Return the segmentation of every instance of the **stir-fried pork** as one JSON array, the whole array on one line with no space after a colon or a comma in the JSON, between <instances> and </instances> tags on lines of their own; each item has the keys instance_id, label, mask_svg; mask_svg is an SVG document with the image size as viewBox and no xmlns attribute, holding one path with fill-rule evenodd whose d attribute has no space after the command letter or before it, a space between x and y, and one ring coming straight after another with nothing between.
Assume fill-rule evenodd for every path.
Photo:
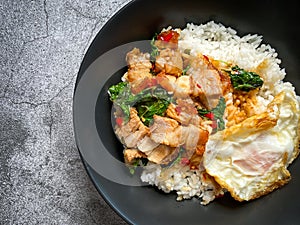
<instances>
[{"instance_id":1,"label":"stir-fried pork","mask_svg":"<svg viewBox=\"0 0 300 225\"><path fill-rule=\"evenodd\" d=\"M196 126L191 124L187 126L180 126L177 121L172 119L154 115L154 122L150 128L150 135L151 139L158 143L159 143L173 147L178 147L182 146L186 149L188 157L191 157L197 151L200 155L204 152L206 141L207 143L209 132L200 128Z\"/></svg>"},{"instance_id":2,"label":"stir-fried pork","mask_svg":"<svg viewBox=\"0 0 300 225\"><path fill-rule=\"evenodd\" d=\"M202 120L193 104L188 101L178 99L177 101L177 105L173 104L170 104L166 112L167 116L174 119L183 125L187 125L192 124L196 126L199 126Z\"/></svg>"},{"instance_id":3,"label":"stir-fried pork","mask_svg":"<svg viewBox=\"0 0 300 225\"><path fill-rule=\"evenodd\" d=\"M150 54L148 53L142 53L138 48L134 48L133 50L127 53L126 58L128 66L128 73L127 71L126 79L130 82L131 82L147 77L152 77L152 75L150 72L152 65L150 61Z\"/></svg>"},{"instance_id":4,"label":"stir-fried pork","mask_svg":"<svg viewBox=\"0 0 300 225\"><path fill-rule=\"evenodd\" d=\"M134 159L144 158L148 157L142 152L136 149L126 149L123 151L124 157L124 159L126 163L131 164L136 160Z\"/></svg>"},{"instance_id":5,"label":"stir-fried pork","mask_svg":"<svg viewBox=\"0 0 300 225\"><path fill-rule=\"evenodd\" d=\"M145 136L142 140L138 142L137 146L139 150L147 154L157 147L160 144L152 140L149 136Z\"/></svg>"},{"instance_id":6,"label":"stir-fried pork","mask_svg":"<svg viewBox=\"0 0 300 225\"><path fill-rule=\"evenodd\" d=\"M154 70L159 73L154 76L151 72L153 66L150 60L150 54L146 53L142 53L139 49L135 48L126 55L128 71L123 77L130 83L132 93L137 94L148 87L159 85L170 93L173 93L176 103L171 103L167 109L164 116L154 115L153 120L149 128L143 124L140 119L135 108L130 108L130 117L129 122L120 126L116 126L116 134L127 148L124 152L125 161L131 163L134 159L146 157L150 161L160 164L166 164L172 161L177 156L181 147L185 148L185 157L192 158L199 162L205 149L205 146L208 139L209 131L202 129L201 123L204 121L198 114L194 100L197 99L197 103L208 109L216 108L220 98L230 87L230 80L226 74L223 74L216 69L216 64L212 64L206 56L194 57L186 54L182 54L178 49L178 33L174 31L165 31L160 34L155 44L157 46L159 54L156 58ZM188 66L187 76L182 76L183 68Z\"/></svg>"},{"instance_id":7,"label":"stir-fried pork","mask_svg":"<svg viewBox=\"0 0 300 225\"><path fill-rule=\"evenodd\" d=\"M157 83L160 85L166 90L171 93L172 91L173 93L176 87L175 83L176 79L177 78L171 75L166 75L165 71L161 71L156 77Z\"/></svg>"},{"instance_id":8,"label":"stir-fried pork","mask_svg":"<svg viewBox=\"0 0 300 225\"><path fill-rule=\"evenodd\" d=\"M181 134L180 138L184 143L184 145L183 145L187 152L187 156L188 158L192 156L195 153L200 155L204 153L205 149L206 142L208 141L209 134L207 130L202 129L191 124L192 125L186 126L181 126Z\"/></svg>"},{"instance_id":9,"label":"stir-fried pork","mask_svg":"<svg viewBox=\"0 0 300 225\"><path fill-rule=\"evenodd\" d=\"M167 48L162 50L161 50L159 55L156 58L155 67L157 71L165 70L166 74L170 74L175 76L179 76L182 74L183 66L183 62L180 51L176 49L174 49Z\"/></svg>"},{"instance_id":10,"label":"stir-fried pork","mask_svg":"<svg viewBox=\"0 0 300 225\"><path fill-rule=\"evenodd\" d=\"M121 126L116 126L116 130L115 131L121 142L129 148L136 148L139 141L141 141L149 132L149 128L147 127L143 124L138 116L137 112L135 108L131 108L130 111L130 117L129 122Z\"/></svg>"},{"instance_id":11,"label":"stir-fried pork","mask_svg":"<svg viewBox=\"0 0 300 225\"><path fill-rule=\"evenodd\" d=\"M162 164L167 164L172 161L177 157L179 150L179 148L167 146L168 145L160 145L152 151L151 152L147 157L148 159L149 160L155 163Z\"/></svg>"},{"instance_id":12,"label":"stir-fried pork","mask_svg":"<svg viewBox=\"0 0 300 225\"><path fill-rule=\"evenodd\" d=\"M174 91L174 97L177 98L189 98L192 93L191 82L191 77L189 76L181 76L177 78L175 84L176 87Z\"/></svg>"},{"instance_id":13,"label":"stir-fried pork","mask_svg":"<svg viewBox=\"0 0 300 225\"><path fill-rule=\"evenodd\" d=\"M170 118L154 115L153 119L155 119L153 123L150 127L150 135L151 139L158 143L169 145L173 147L177 147L181 143L177 142L180 140L176 137L175 140L171 140L174 139L170 136L174 135L174 131L179 127L179 123L175 120Z\"/></svg>"},{"instance_id":14,"label":"stir-fried pork","mask_svg":"<svg viewBox=\"0 0 300 225\"><path fill-rule=\"evenodd\" d=\"M216 107L222 94L223 90L222 84L219 72L210 64L208 60L204 57L198 56L200 57L193 57L190 62L190 68L187 73L192 76L194 84L195 89L193 90L193 94L195 97L199 97L201 102L203 103L206 108L211 109Z\"/></svg>"}]
</instances>

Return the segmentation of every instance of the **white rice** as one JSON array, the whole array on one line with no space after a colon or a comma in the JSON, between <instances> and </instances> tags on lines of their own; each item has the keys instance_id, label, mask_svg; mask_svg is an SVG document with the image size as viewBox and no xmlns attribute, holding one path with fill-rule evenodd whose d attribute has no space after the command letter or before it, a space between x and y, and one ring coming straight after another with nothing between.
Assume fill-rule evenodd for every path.
<instances>
[{"instance_id":1,"label":"white rice","mask_svg":"<svg viewBox=\"0 0 300 225\"><path fill-rule=\"evenodd\" d=\"M273 97L283 89L289 89L294 90L294 88L290 83L282 81L286 75L285 70L280 68L281 60L277 58L277 52L269 45L262 44L262 36L255 34L249 34L242 37L238 36L236 30L212 21L202 25L188 24L186 28L180 31L179 48L182 51L189 49L192 55L196 55L200 53L204 55L209 56L215 59L233 63L246 70L253 70L264 62L264 73L260 74L264 80L264 84L260 91L258 99L262 112L266 107L273 99ZM177 200L188 199L194 197L200 198L203 205L207 204L218 196L224 192L212 183L204 180L202 175L205 169L195 170L190 170L188 166L184 166L179 163L169 168L163 168L159 165L154 164L146 167L141 176L141 180L157 187L167 193L172 192L176 192L178 196Z\"/></svg>"},{"instance_id":2,"label":"white rice","mask_svg":"<svg viewBox=\"0 0 300 225\"><path fill-rule=\"evenodd\" d=\"M201 200L201 204L205 205L214 200L216 196L222 195L224 194L224 190L215 185L215 182L213 182L209 179L205 179L203 178L205 171L203 168L196 170L190 170L190 167L186 165L183 165L179 162L172 166L173 167L163 168L157 164L152 164L145 167L141 176L141 180L157 187L166 193L176 192L178 201L195 197L199 198Z\"/></svg>"}]
</instances>

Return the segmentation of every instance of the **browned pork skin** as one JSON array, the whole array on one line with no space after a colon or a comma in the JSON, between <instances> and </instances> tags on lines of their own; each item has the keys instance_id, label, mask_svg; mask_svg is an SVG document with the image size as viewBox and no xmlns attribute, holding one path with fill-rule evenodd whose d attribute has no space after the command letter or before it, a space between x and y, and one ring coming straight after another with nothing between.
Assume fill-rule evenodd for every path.
<instances>
[{"instance_id":1,"label":"browned pork skin","mask_svg":"<svg viewBox=\"0 0 300 225\"><path fill-rule=\"evenodd\" d=\"M136 159L142 158L146 158L147 156L142 152L136 149L126 149L123 151L125 163L129 164L133 164L134 163Z\"/></svg>"},{"instance_id":2,"label":"browned pork skin","mask_svg":"<svg viewBox=\"0 0 300 225\"><path fill-rule=\"evenodd\" d=\"M137 148L137 144L149 133L149 128L144 125L141 121L139 117L135 108L131 108L130 111L130 117L128 123L125 124L121 126L116 125L116 129L115 131L121 142L122 143L128 148Z\"/></svg>"},{"instance_id":3,"label":"browned pork skin","mask_svg":"<svg viewBox=\"0 0 300 225\"><path fill-rule=\"evenodd\" d=\"M197 110L194 105L187 100L178 99L177 101L177 105L176 105L172 103L169 106L166 111L167 116L174 119L180 123L181 124L186 126L190 124L192 124L196 126L199 126L200 125L202 120L200 116L198 114Z\"/></svg>"},{"instance_id":4,"label":"browned pork skin","mask_svg":"<svg viewBox=\"0 0 300 225\"><path fill-rule=\"evenodd\" d=\"M158 164L167 164L171 162L177 157L179 152L179 148L167 146L168 145L163 145L161 144L152 151L147 156L148 160Z\"/></svg>"},{"instance_id":5,"label":"browned pork skin","mask_svg":"<svg viewBox=\"0 0 300 225\"><path fill-rule=\"evenodd\" d=\"M218 103L220 98L223 94L223 89L220 75L218 71L214 68L204 56L197 57L192 57L190 63L190 68L187 72L192 78L192 82L193 82L192 86L194 87L192 95L199 98L202 103L207 109L211 109L216 107Z\"/></svg>"},{"instance_id":6,"label":"browned pork skin","mask_svg":"<svg viewBox=\"0 0 300 225\"><path fill-rule=\"evenodd\" d=\"M167 145L171 147L178 147L183 146L186 150L186 157L190 157L196 152L200 154L203 154L205 147L205 145L208 139L208 131L202 129L196 126L191 124L187 126L181 126L176 120L169 118L154 115L154 121L150 128L150 138L154 141L161 144Z\"/></svg>"},{"instance_id":7,"label":"browned pork skin","mask_svg":"<svg viewBox=\"0 0 300 225\"><path fill-rule=\"evenodd\" d=\"M178 49L173 49L167 48L162 50L161 50L159 55L156 57L155 66L155 70L158 72L164 70L166 74L168 74L173 75L177 77L181 75L183 70L183 61L181 55L181 54Z\"/></svg>"},{"instance_id":8,"label":"browned pork skin","mask_svg":"<svg viewBox=\"0 0 300 225\"><path fill-rule=\"evenodd\" d=\"M137 48L135 48L126 54L126 59L128 66L127 79L130 83L131 82L148 77L152 77L152 75L150 71L152 67L152 63L150 61L150 54L148 53L143 53Z\"/></svg>"}]
</instances>

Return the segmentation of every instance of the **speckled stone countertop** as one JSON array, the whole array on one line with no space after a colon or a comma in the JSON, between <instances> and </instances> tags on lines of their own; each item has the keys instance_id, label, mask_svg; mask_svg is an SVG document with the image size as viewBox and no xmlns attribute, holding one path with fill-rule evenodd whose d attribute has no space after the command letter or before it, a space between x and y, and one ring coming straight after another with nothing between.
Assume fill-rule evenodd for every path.
<instances>
[{"instance_id":1,"label":"speckled stone countertop","mask_svg":"<svg viewBox=\"0 0 300 225\"><path fill-rule=\"evenodd\" d=\"M106 203L97 192L89 178L82 163L74 140L72 114L72 99L76 77L83 57L94 37L111 16L129 2L128 0L0 0L0 157L0 224L78 224L82 225L105 224L127 224Z\"/></svg>"}]
</instances>

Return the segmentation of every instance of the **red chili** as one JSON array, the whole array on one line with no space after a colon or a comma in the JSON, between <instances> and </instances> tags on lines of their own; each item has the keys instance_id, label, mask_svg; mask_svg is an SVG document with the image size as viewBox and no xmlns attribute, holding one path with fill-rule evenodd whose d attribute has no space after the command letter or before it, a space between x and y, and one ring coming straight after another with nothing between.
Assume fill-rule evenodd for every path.
<instances>
[{"instance_id":1,"label":"red chili","mask_svg":"<svg viewBox=\"0 0 300 225\"><path fill-rule=\"evenodd\" d=\"M181 115L179 114L183 111L182 110L180 106L176 106L175 110L178 116L179 115Z\"/></svg>"},{"instance_id":2,"label":"red chili","mask_svg":"<svg viewBox=\"0 0 300 225\"><path fill-rule=\"evenodd\" d=\"M178 43L178 39L179 35L176 31L170 30L166 31L165 31L161 33L157 36L157 40L159 40L167 42Z\"/></svg>"},{"instance_id":3,"label":"red chili","mask_svg":"<svg viewBox=\"0 0 300 225\"><path fill-rule=\"evenodd\" d=\"M200 90L202 88L200 84L197 83L196 85Z\"/></svg>"},{"instance_id":4,"label":"red chili","mask_svg":"<svg viewBox=\"0 0 300 225\"><path fill-rule=\"evenodd\" d=\"M172 39L173 35L173 33L171 32L166 32L168 33L163 33L157 37L159 38L157 39L168 42Z\"/></svg>"},{"instance_id":5,"label":"red chili","mask_svg":"<svg viewBox=\"0 0 300 225\"><path fill-rule=\"evenodd\" d=\"M185 165L189 165L190 164L190 160L187 158L182 158L181 160L181 164Z\"/></svg>"},{"instance_id":6,"label":"red chili","mask_svg":"<svg viewBox=\"0 0 300 225\"><path fill-rule=\"evenodd\" d=\"M213 119L211 127L214 129L218 128L217 127L217 122L218 121L214 120Z\"/></svg>"},{"instance_id":7,"label":"red chili","mask_svg":"<svg viewBox=\"0 0 300 225\"><path fill-rule=\"evenodd\" d=\"M116 124L119 126L121 126L123 122L123 118L121 117L117 117L116 120Z\"/></svg>"},{"instance_id":8,"label":"red chili","mask_svg":"<svg viewBox=\"0 0 300 225\"><path fill-rule=\"evenodd\" d=\"M209 58L205 55L203 55L204 58L208 61L209 61Z\"/></svg>"},{"instance_id":9,"label":"red chili","mask_svg":"<svg viewBox=\"0 0 300 225\"><path fill-rule=\"evenodd\" d=\"M211 120L215 119L214 118L214 116L213 112L210 112L204 115L204 116Z\"/></svg>"}]
</instances>

